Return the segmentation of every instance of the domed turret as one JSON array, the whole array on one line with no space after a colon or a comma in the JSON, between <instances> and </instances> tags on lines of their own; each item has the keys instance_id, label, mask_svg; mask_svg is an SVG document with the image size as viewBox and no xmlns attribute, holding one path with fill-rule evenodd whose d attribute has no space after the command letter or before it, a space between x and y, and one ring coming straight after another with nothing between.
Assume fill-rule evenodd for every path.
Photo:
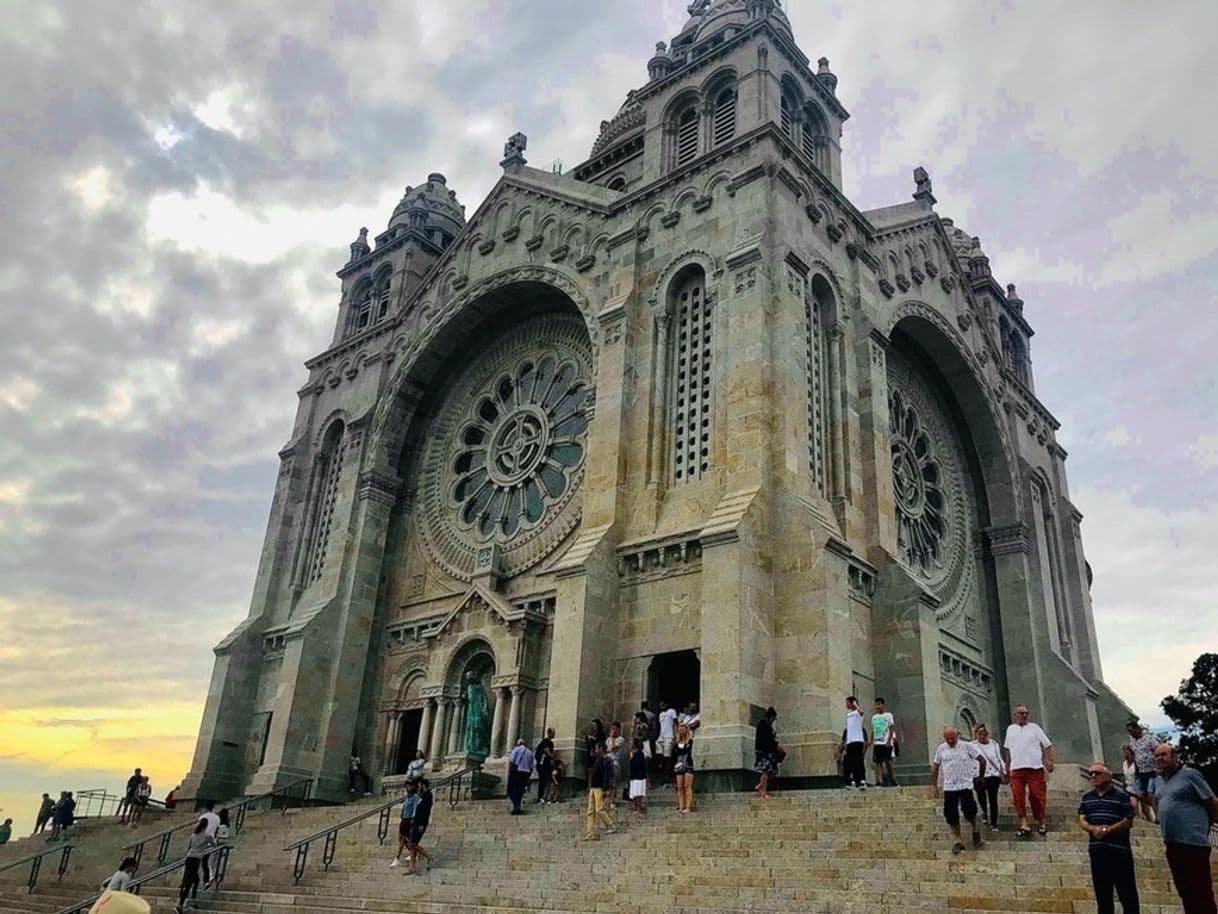
<instances>
[{"instance_id":1,"label":"domed turret","mask_svg":"<svg viewBox=\"0 0 1218 914\"><path fill-rule=\"evenodd\" d=\"M770 16L779 27L789 34L792 32L789 20L776 0L713 0L697 18L696 43L730 26L742 28L757 20Z\"/></svg>"},{"instance_id":2,"label":"domed turret","mask_svg":"<svg viewBox=\"0 0 1218 914\"><path fill-rule=\"evenodd\" d=\"M449 238L455 237L465 224L464 209L457 200L455 191L448 189L445 176L437 172L429 175L426 183L416 188L407 186L404 196L394 211L389 223L389 231L404 227L418 229L425 232L438 231Z\"/></svg>"}]
</instances>

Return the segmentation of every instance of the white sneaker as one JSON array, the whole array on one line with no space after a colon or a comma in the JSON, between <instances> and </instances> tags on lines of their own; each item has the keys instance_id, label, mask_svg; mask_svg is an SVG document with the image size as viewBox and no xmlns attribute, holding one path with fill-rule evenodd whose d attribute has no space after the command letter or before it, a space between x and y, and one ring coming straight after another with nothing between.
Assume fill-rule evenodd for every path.
<instances>
[{"instance_id":1,"label":"white sneaker","mask_svg":"<svg viewBox=\"0 0 1218 914\"><path fill-rule=\"evenodd\" d=\"M390 868L397 868L400 864L399 859L395 857L390 864Z\"/></svg>"}]
</instances>

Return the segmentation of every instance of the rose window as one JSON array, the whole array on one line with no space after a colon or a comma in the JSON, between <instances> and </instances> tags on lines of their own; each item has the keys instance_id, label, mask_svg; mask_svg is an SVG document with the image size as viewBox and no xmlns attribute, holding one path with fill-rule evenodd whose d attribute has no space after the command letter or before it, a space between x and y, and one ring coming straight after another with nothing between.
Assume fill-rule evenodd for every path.
<instances>
[{"instance_id":1,"label":"rose window","mask_svg":"<svg viewBox=\"0 0 1218 914\"><path fill-rule=\"evenodd\" d=\"M943 475L930 437L913 406L906 401L900 391L893 391L890 400L890 411L894 491L898 516L898 541L905 563L925 574L933 573L942 563L942 551L948 524L945 496L941 486Z\"/></svg>"},{"instance_id":2,"label":"rose window","mask_svg":"<svg viewBox=\"0 0 1218 914\"><path fill-rule=\"evenodd\" d=\"M452 466L454 478L450 496L458 509L459 522L479 538L510 537L541 522L549 505L566 495L572 484L573 474L582 465L585 451L583 442L588 423L583 406L587 388L575 363L549 356L536 360L526 360L510 372L501 374L477 400L459 435L459 446Z\"/></svg>"}]
</instances>

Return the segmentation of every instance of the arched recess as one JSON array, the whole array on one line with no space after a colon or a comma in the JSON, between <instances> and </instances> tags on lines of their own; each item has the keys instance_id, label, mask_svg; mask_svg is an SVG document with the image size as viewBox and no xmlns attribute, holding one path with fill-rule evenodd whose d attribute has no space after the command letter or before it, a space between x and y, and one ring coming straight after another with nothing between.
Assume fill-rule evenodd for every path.
<instances>
[{"instance_id":1,"label":"arched recess","mask_svg":"<svg viewBox=\"0 0 1218 914\"><path fill-rule=\"evenodd\" d=\"M695 89L689 89L676 97L667 108L664 116L665 134L668 144L667 157L669 168L679 168L697 159L703 149L703 137L701 103L701 97Z\"/></svg>"},{"instance_id":2,"label":"arched recess","mask_svg":"<svg viewBox=\"0 0 1218 914\"><path fill-rule=\"evenodd\" d=\"M463 694L467 675L471 672L489 693L497 668L494 649L488 641L480 637L474 637L461 644L453 653L448 663L444 678L445 692Z\"/></svg>"}]
</instances>

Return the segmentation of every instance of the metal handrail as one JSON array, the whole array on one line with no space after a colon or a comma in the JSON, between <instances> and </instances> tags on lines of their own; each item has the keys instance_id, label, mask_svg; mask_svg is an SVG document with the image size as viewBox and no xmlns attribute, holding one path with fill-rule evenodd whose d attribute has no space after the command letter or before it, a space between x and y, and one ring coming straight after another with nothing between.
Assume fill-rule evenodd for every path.
<instances>
[{"instance_id":1,"label":"metal handrail","mask_svg":"<svg viewBox=\"0 0 1218 914\"><path fill-rule=\"evenodd\" d=\"M293 870L295 884L299 884L304 874L310 845L319 840L324 840L322 856L324 870L328 870L335 856L338 832L378 815L378 841L383 845L388 832L392 810L399 805L406 788L404 786L393 799L377 805L286 846L283 850L296 852ZM454 810L464 797L472 798L473 775L481 771L481 766L468 766L432 784L433 795L447 787L449 808Z\"/></svg>"},{"instance_id":2,"label":"metal handrail","mask_svg":"<svg viewBox=\"0 0 1218 914\"><path fill-rule=\"evenodd\" d=\"M77 805L74 815L76 819L101 818L116 814L124 798L101 788L78 791L74 794ZM109 805L113 809L106 811ZM95 801L97 805L96 811L94 807Z\"/></svg>"},{"instance_id":3,"label":"metal handrail","mask_svg":"<svg viewBox=\"0 0 1218 914\"><path fill-rule=\"evenodd\" d=\"M161 866L144 876L138 877L129 883L126 892L130 894L140 895L144 885L183 868L187 859L183 857L175 862ZM228 861L232 848L228 845L221 845L209 853L216 854L216 862L212 882L217 890L222 883L227 873ZM90 910L105 892L94 895L78 903L60 910L55 914L81 914Z\"/></svg>"},{"instance_id":4,"label":"metal handrail","mask_svg":"<svg viewBox=\"0 0 1218 914\"><path fill-rule=\"evenodd\" d=\"M263 801L270 801L273 807L275 799L296 799L291 794L301 791L301 802L307 803L312 791L313 778L305 778L280 787L268 793L249 798L234 807L229 807L230 815L230 828L233 834L239 833L245 822L246 813L254 806ZM198 821L197 817L188 821L161 831L125 846L123 849L136 859L137 863L141 862L146 844L159 840L159 844L156 861L158 865L164 864L174 835L185 830L194 828Z\"/></svg>"},{"instance_id":5,"label":"metal handrail","mask_svg":"<svg viewBox=\"0 0 1218 914\"><path fill-rule=\"evenodd\" d=\"M32 894L37 883L42 864L42 859L55 853L60 853L61 857L57 870L57 881L61 881L67 869L74 844L70 843L46 848L39 852L0 866L0 873L29 863L32 865L27 881L28 891Z\"/></svg>"}]
</instances>

